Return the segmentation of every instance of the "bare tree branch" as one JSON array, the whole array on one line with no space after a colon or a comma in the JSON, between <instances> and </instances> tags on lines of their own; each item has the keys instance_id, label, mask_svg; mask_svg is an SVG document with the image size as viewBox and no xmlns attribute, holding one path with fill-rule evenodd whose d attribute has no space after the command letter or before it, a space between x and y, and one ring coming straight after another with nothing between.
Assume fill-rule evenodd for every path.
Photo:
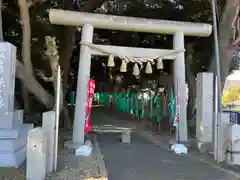
<instances>
[{"instance_id":1,"label":"bare tree branch","mask_svg":"<svg viewBox=\"0 0 240 180\"><path fill-rule=\"evenodd\" d=\"M232 44L232 46L235 46L233 47L238 46L240 45L240 36L238 36L237 39L234 40Z\"/></svg>"},{"instance_id":2,"label":"bare tree branch","mask_svg":"<svg viewBox=\"0 0 240 180\"><path fill-rule=\"evenodd\" d=\"M46 82L53 82L54 81L54 77L53 76L49 77L46 77L42 71L40 70L36 70L36 75Z\"/></svg>"},{"instance_id":3,"label":"bare tree branch","mask_svg":"<svg viewBox=\"0 0 240 180\"><path fill-rule=\"evenodd\" d=\"M238 5L235 11L235 15L232 21L231 28L232 26L232 39L233 43L232 41L231 45L234 49L235 48L240 45L240 19L239 15L240 11L240 0L239 0Z\"/></svg>"},{"instance_id":4,"label":"bare tree branch","mask_svg":"<svg viewBox=\"0 0 240 180\"><path fill-rule=\"evenodd\" d=\"M48 1L49 0L29 0L28 2L27 0L28 8L30 8L34 6L39 3L44 3Z\"/></svg>"},{"instance_id":5,"label":"bare tree branch","mask_svg":"<svg viewBox=\"0 0 240 180\"><path fill-rule=\"evenodd\" d=\"M232 22L232 28L233 32L232 33L233 37L232 38L233 41L239 38L236 36L239 36L239 9L240 11L239 4L236 9L234 18ZM232 43L235 44L237 43Z\"/></svg>"}]
</instances>

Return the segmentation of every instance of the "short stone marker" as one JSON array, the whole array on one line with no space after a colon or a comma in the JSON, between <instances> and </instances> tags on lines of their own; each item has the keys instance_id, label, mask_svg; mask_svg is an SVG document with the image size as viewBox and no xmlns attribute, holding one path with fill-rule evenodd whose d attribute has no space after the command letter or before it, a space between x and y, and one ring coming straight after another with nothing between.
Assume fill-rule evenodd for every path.
<instances>
[{"instance_id":1,"label":"short stone marker","mask_svg":"<svg viewBox=\"0 0 240 180\"><path fill-rule=\"evenodd\" d=\"M46 162L47 152L46 154L47 148L47 143L44 131L41 127L37 127L39 128L36 128L29 130L28 134L27 153L27 172L26 174L27 180L45 180L46 172Z\"/></svg>"},{"instance_id":2,"label":"short stone marker","mask_svg":"<svg viewBox=\"0 0 240 180\"><path fill-rule=\"evenodd\" d=\"M47 163L46 161L47 170L46 168L47 173L53 172L54 168L54 142L55 144L54 136L55 118L55 111L47 111L49 112L44 112L42 116L43 125L42 126L43 129L47 139Z\"/></svg>"},{"instance_id":3,"label":"short stone marker","mask_svg":"<svg viewBox=\"0 0 240 180\"><path fill-rule=\"evenodd\" d=\"M122 133L121 137L122 143L131 143L131 129L124 129L123 131L122 129Z\"/></svg>"}]
</instances>

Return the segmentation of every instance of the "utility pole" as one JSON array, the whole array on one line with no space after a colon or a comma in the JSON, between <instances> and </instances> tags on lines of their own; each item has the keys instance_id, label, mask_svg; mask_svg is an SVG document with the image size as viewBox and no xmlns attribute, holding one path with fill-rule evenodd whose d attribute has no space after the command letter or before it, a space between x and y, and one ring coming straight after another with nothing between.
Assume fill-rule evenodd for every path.
<instances>
[{"instance_id":1,"label":"utility pole","mask_svg":"<svg viewBox=\"0 0 240 180\"><path fill-rule=\"evenodd\" d=\"M214 42L215 58L216 64L215 81L214 86L215 84L215 93L216 93L214 97L215 101L214 102L215 108L214 106L215 112L214 116L213 141L213 149L214 157L215 161L221 161L222 158L220 157L222 156L220 152L220 145L221 137L220 139L221 118L222 108L221 91L221 87L220 64L219 47L218 36L218 32L217 25L218 27L217 21L216 4L216 0L212 0L211 4L212 6L212 18L213 22Z\"/></svg>"}]
</instances>

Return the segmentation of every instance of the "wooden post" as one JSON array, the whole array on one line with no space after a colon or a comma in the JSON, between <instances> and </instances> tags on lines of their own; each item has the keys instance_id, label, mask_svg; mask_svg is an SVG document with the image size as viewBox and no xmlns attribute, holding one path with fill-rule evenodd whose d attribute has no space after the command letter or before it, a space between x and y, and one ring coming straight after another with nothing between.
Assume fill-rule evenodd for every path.
<instances>
[{"instance_id":1,"label":"wooden post","mask_svg":"<svg viewBox=\"0 0 240 180\"><path fill-rule=\"evenodd\" d=\"M177 127L176 136L177 140L181 142L185 142L188 141L187 123L186 108L186 90L185 71L185 57L184 52L179 52L177 55L175 60L174 61L174 79L175 95L177 95L179 92L180 100L180 111L178 129ZM176 32L174 35L173 45L175 50L182 49L184 49L184 33L182 32ZM179 98L177 97L175 96L175 98Z\"/></svg>"},{"instance_id":2,"label":"wooden post","mask_svg":"<svg viewBox=\"0 0 240 180\"><path fill-rule=\"evenodd\" d=\"M91 52L90 48L86 45L81 45L80 50L80 55L78 73L77 87L76 98L76 103L74 116L73 137L73 145L76 147L80 145L84 145L84 140L85 120L86 109L87 97L88 81L90 77L91 61ZM93 26L89 24L85 24L82 28L82 32L81 40L88 43L92 43L93 35Z\"/></svg>"}]
</instances>

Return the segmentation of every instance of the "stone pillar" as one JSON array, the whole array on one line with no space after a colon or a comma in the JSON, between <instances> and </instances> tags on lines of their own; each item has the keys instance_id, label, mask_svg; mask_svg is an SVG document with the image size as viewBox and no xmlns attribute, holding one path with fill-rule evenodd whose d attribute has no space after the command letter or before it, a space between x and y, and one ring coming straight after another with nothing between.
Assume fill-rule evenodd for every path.
<instances>
[{"instance_id":1,"label":"stone pillar","mask_svg":"<svg viewBox=\"0 0 240 180\"><path fill-rule=\"evenodd\" d=\"M47 140L47 154L46 169L47 173L53 172L54 168L54 158L57 158L57 155L55 155L55 149L54 151L55 145L55 125L55 111L50 111L43 113L42 118L42 126L46 136Z\"/></svg>"},{"instance_id":2,"label":"stone pillar","mask_svg":"<svg viewBox=\"0 0 240 180\"><path fill-rule=\"evenodd\" d=\"M78 73L77 87L76 98L76 103L74 116L73 137L73 144L76 148L77 147L81 145L84 145L84 138L85 122L85 118L87 98L88 80L90 79L91 59L91 48L86 45L82 44L80 50L80 55ZM89 24L85 24L82 28L82 32L81 41L84 42L88 43L92 43L93 35L93 26Z\"/></svg>"},{"instance_id":3,"label":"stone pillar","mask_svg":"<svg viewBox=\"0 0 240 180\"><path fill-rule=\"evenodd\" d=\"M179 123L179 127L177 127L176 137L180 142L184 142L188 141L187 123L186 104L187 104L186 97L186 90L185 71L185 54L184 52L180 52L176 55L176 59L174 61L174 85L175 97L179 92L180 100L180 113L179 117L180 117ZM173 45L175 50L184 50L184 33L182 32L176 32L174 35Z\"/></svg>"},{"instance_id":4,"label":"stone pillar","mask_svg":"<svg viewBox=\"0 0 240 180\"><path fill-rule=\"evenodd\" d=\"M29 124L23 124L23 111L20 110L14 111L14 97L15 81L16 59L16 47L9 43L5 42L0 42L0 118L0 145L0 166L13 167L18 167L25 160L26 156L27 133L29 129L33 128L33 125Z\"/></svg>"},{"instance_id":5,"label":"stone pillar","mask_svg":"<svg viewBox=\"0 0 240 180\"><path fill-rule=\"evenodd\" d=\"M46 163L47 141L44 132L44 130L40 127L32 129L28 132L27 152L27 161L26 176L27 180L45 180L46 172Z\"/></svg>"},{"instance_id":6,"label":"stone pillar","mask_svg":"<svg viewBox=\"0 0 240 180\"><path fill-rule=\"evenodd\" d=\"M196 119L196 132L197 146L201 152L208 150L212 148L212 134L213 114L213 74L211 73L198 73L197 75L196 90L196 106L197 110Z\"/></svg>"},{"instance_id":7,"label":"stone pillar","mask_svg":"<svg viewBox=\"0 0 240 180\"><path fill-rule=\"evenodd\" d=\"M219 161L217 162L222 162L226 160L226 151L229 145L231 146L231 140L233 140L233 147L232 145L233 151L238 152L239 150L239 135L240 135L239 131L234 128L235 126L238 130L239 129L238 124L233 124L233 127L236 131L235 137L231 136L230 135L228 129L230 125L230 114L226 112L227 113L223 112L221 115L221 122L218 124L220 125L219 130L219 134L218 132L219 137L217 139L217 149L213 151L214 153L213 155L215 160ZM240 155L238 153L235 153L239 159ZM232 139L233 137L235 140L235 141ZM213 148L215 148L214 145ZM217 153L214 152L218 151L217 152ZM230 139L230 143L229 141ZM238 149L235 149L236 148Z\"/></svg>"}]
</instances>

